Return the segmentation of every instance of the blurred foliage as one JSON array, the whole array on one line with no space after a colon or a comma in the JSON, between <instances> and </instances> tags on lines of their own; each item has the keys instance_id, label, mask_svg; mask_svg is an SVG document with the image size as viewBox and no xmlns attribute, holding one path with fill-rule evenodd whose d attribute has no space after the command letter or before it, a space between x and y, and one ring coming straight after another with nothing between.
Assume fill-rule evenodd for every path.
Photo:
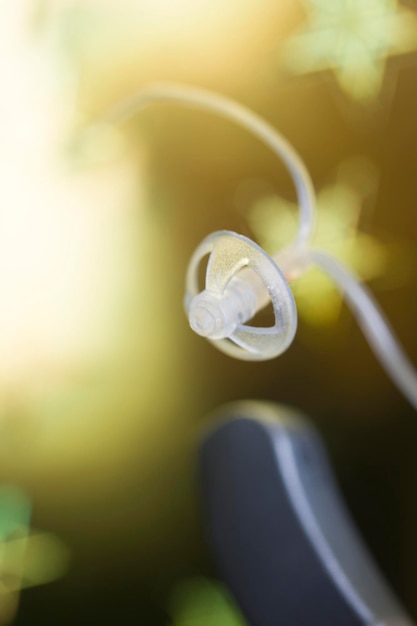
<instances>
[{"instance_id":1,"label":"blurred foliage","mask_svg":"<svg viewBox=\"0 0 417 626\"><path fill-rule=\"evenodd\" d=\"M17 608L18 594L21 589L46 583L60 577L66 572L68 563L68 551L61 541L49 534L34 533L30 528L31 506L29 498L20 490L11 486L1 486L0 491L0 624L8 624L14 616Z\"/></svg>"},{"instance_id":2,"label":"blurred foliage","mask_svg":"<svg viewBox=\"0 0 417 626\"><path fill-rule=\"evenodd\" d=\"M316 72L331 71L339 86L347 96L358 102L373 103L380 94L384 83L387 60L391 57L417 51L417 17L414 12L401 6L394 0L337 0L333 3L326 0L301 0L306 12L307 22L285 43L285 57L284 62L291 71L297 74L307 74Z\"/></svg>"},{"instance_id":3,"label":"blurred foliage","mask_svg":"<svg viewBox=\"0 0 417 626\"><path fill-rule=\"evenodd\" d=\"M304 314L309 300L314 322L326 323L326 340L310 349L297 340L282 360L253 367L230 360L190 333L182 308L184 274L191 251L212 229L248 230L247 216L256 235L272 248L288 242L296 216L293 190L274 156L234 125L199 112L157 106L117 129L97 125L107 108L151 81L180 81L221 92L250 106L284 133L304 157L320 192L317 242L338 254L371 283L411 354L417 350L415 329L416 275L415 149L417 92L415 79L416 15L413 5L393 1L207 0L18 0L3 3L0 9L0 67L2 75L0 119L0 483L20 485L34 503L33 525L49 533L31 531L26 517L23 536L12 541L2 536L4 558L17 580L8 619L15 613L18 589L51 580L65 571L69 551L72 565L61 582L23 592L16 625L63 626L124 623L167 624L163 592L186 571L207 572L212 564L202 533L195 460L200 416L224 401L248 395L291 403L309 411L328 438L362 526L398 588L402 587L411 606L414 600L417 510L412 495L417 466L412 445L417 436L415 416L384 379L355 326L331 325L340 312L341 300L312 274L294 288ZM178 625L202 610L207 618L223 624L242 623L217 585L200 579L172 601ZM384 116L368 116L359 124L343 115L343 99L358 107L384 107ZM2 497L4 534L29 507L23 495L22 507ZM256 178L264 191L253 196L246 183ZM346 171L352 155L360 155L359 166ZM305 325L304 336L316 337L317 326ZM327 178L338 162L344 165L333 178ZM382 506L387 527L379 525ZM386 542L389 530L398 542ZM322 83L311 76L328 76Z\"/></svg>"},{"instance_id":4,"label":"blurred foliage","mask_svg":"<svg viewBox=\"0 0 417 626\"><path fill-rule=\"evenodd\" d=\"M224 626L247 626L247 622L243 618L225 588L220 584L204 578L198 578L182 582L175 590L171 599L172 626L216 626L220 624Z\"/></svg>"}]
</instances>

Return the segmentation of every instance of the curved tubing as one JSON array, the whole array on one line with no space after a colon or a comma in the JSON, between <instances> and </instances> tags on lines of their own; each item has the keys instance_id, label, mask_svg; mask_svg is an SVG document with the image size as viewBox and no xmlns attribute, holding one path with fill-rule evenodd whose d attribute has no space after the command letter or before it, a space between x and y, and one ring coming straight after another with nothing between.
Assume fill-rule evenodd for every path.
<instances>
[{"instance_id":1,"label":"curved tubing","mask_svg":"<svg viewBox=\"0 0 417 626\"><path fill-rule=\"evenodd\" d=\"M331 278L343 295L362 331L380 363L392 380L417 411L417 374L414 367L403 350L390 325L368 288L362 283L334 258L318 250L313 249L308 252L311 260Z\"/></svg>"},{"instance_id":2,"label":"curved tubing","mask_svg":"<svg viewBox=\"0 0 417 626\"><path fill-rule=\"evenodd\" d=\"M209 111L231 120L250 131L269 147L286 165L293 179L296 188L300 211L300 223L294 246L303 245L309 240L314 226L315 200L314 190L310 176L301 158L287 140L273 127L249 109L225 97L204 90L173 84L156 84L139 91L134 95L117 105L105 115L104 121L111 123L117 123L125 120L136 114L141 109L153 104L171 102Z\"/></svg>"},{"instance_id":3,"label":"curved tubing","mask_svg":"<svg viewBox=\"0 0 417 626\"><path fill-rule=\"evenodd\" d=\"M259 116L243 106L225 97L204 90L173 84L161 84L142 89L134 95L111 109L104 117L104 122L119 123L131 117L143 108L155 103L171 102L206 110L230 119L251 132L266 144L286 165L293 178L298 197L300 221L297 235L293 244L284 250L276 253L274 258L278 264L287 264L289 268L294 267L296 275L302 273L312 262L329 275L344 296L373 351L387 373L417 411L417 373L412 364L402 349L389 324L369 290L340 263L325 253L308 247L314 224L316 200L310 176L301 158L285 138ZM265 305L265 301L260 297L258 303L259 308Z\"/></svg>"}]
</instances>

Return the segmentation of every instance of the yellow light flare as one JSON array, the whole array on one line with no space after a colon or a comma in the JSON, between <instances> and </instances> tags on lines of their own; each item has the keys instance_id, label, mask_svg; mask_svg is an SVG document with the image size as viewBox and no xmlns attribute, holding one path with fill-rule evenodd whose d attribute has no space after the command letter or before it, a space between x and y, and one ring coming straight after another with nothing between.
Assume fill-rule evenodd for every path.
<instances>
[{"instance_id":1,"label":"yellow light flare","mask_svg":"<svg viewBox=\"0 0 417 626\"><path fill-rule=\"evenodd\" d=\"M14 11L9 7L9 20L0 19L0 39L7 52L0 56L0 71L3 78L0 105L0 194L0 385L7 385L44 374L60 377L65 370L70 371L76 359L88 359L94 356L103 338L103 328L114 311L112 305L121 287L115 288L115 277L126 262L125 241L116 234L128 229L126 224L136 189L133 166L122 160L108 168L83 174L71 171L64 154L64 143L74 117L73 103L65 83L56 71L56 57L60 52L31 41L21 3L17 3ZM98 324L98 310L102 313Z\"/></svg>"},{"instance_id":2,"label":"yellow light flare","mask_svg":"<svg viewBox=\"0 0 417 626\"><path fill-rule=\"evenodd\" d=\"M92 495L112 498L140 472L150 472L154 460L171 448L173 440L182 434L177 424L192 401L187 355L182 343L181 328L187 333L179 286L177 303L172 304L176 249L169 220L159 220L160 201L146 202L144 149L120 138L119 131L93 126L80 132L80 116L74 103L73 72L85 66L76 54L68 74L58 72L63 42L54 29L63 29L60 12L34 33L30 29L29 4L22 2L0 10L0 43L4 38L7 54L0 56L0 68L7 78L0 101L0 382L1 460L9 478L34 490L53 509L59 500L89 507ZM176 208L166 206L167 215Z\"/></svg>"},{"instance_id":3,"label":"yellow light flare","mask_svg":"<svg viewBox=\"0 0 417 626\"><path fill-rule=\"evenodd\" d=\"M258 85L260 74L270 54L271 43L277 36L284 37L294 23L297 10L291 2L277 2L273 0L180 0L84 0L56 0L53 4L57 13L65 12L72 46L83 58L83 74L81 84L81 101L87 110L101 110L103 99L111 102L147 82L166 80L192 83L203 86L216 86L220 90L235 88L247 89L250 84Z\"/></svg>"}]
</instances>

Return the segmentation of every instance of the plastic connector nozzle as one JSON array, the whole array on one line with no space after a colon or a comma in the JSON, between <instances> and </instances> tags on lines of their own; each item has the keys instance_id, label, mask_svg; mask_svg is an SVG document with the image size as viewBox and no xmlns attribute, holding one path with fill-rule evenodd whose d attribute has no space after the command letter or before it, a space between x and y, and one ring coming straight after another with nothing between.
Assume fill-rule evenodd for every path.
<instances>
[{"instance_id":1,"label":"plastic connector nozzle","mask_svg":"<svg viewBox=\"0 0 417 626\"><path fill-rule=\"evenodd\" d=\"M243 324L254 316L257 309L257 300L255 292L247 282L234 278L229 284L226 290L220 294L207 289L193 298L190 304L189 313L189 322L191 327L197 334L210 339L223 339L231 336L238 325Z\"/></svg>"}]
</instances>

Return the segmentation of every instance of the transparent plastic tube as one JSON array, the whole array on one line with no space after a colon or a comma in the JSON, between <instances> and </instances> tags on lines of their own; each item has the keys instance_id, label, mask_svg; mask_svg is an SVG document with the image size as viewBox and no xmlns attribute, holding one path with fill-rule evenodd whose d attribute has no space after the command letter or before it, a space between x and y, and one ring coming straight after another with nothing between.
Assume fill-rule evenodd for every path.
<instances>
[{"instance_id":1,"label":"transparent plastic tube","mask_svg":"<svg viewBox=\"0 0 417 626\"><path fill-rule=\"evenodd\" d=\"M171 102L208 111L229 119L250 131L269 147L286 165L293 179L296 188L300 213L299 227L293 246L299 246L305 244L310 238L314 226L315 198L314 190L310 176L301 158L287 140L273 127L256 114L247 108L225 97L203 90L175 84L156 84L143 89L111 109L104 117L104 121L110 123L119 123L130 118L143 108L156 103L167 103Z\"/></svg>"},{"instance_id":2,"label":"transparent plastic tube","mask_svg":"<svg viewBox=\"0 0 417 626\"><path fill-rule=\"evenodd\" d=\"M229 119L250 131L268 146L286 165L294 181L299 203L299 226L295 240L287 247L274 255L273 259L288 279L301 275L312 262L330 276L344 296L376 356L392 380L417 410L417 374L413 365L405 354L389 324L369 290L338 261L321 251L309 248L309 241L313 230L316 204L314 189L308 172L302 160L290 144L278 131L249 109L225 97L192 87L170 84L160 84L143 89L110 110L101 121L109 123L119 123L131 117L147 106L157 103L171 102L208 111ZM247 282L247 287L255 296L254 310L261 310L269 300L267 291L259 278L243 269L239 276L240 282ZM240 314L238 301L226 309L233 312L232 319L223 320L225 328L235 328ZM249 358L240 352L236 353L228 351L238 358ZM271 358L265 345L265 355L256 358ZM204 319L212 313L204 310ZM224 333L222 332L220 341L224 342ZM240 296L242 289L236 292Z\"/></svg>"},{"instance_id":3,"label":"transparent plastic tube","mask_svg":"<svg viewBox=\"0 0 417 626\"><path fill-rule=\"evenodd\" d=\"M417 411L417 374L413 365L405 354L390 325L369 290L341 264L332 257L318 250L313 249L308 252L312 262L323 270L339 288L370 345L379 361L393 381Z\"/></svg>"}]
</instances>

